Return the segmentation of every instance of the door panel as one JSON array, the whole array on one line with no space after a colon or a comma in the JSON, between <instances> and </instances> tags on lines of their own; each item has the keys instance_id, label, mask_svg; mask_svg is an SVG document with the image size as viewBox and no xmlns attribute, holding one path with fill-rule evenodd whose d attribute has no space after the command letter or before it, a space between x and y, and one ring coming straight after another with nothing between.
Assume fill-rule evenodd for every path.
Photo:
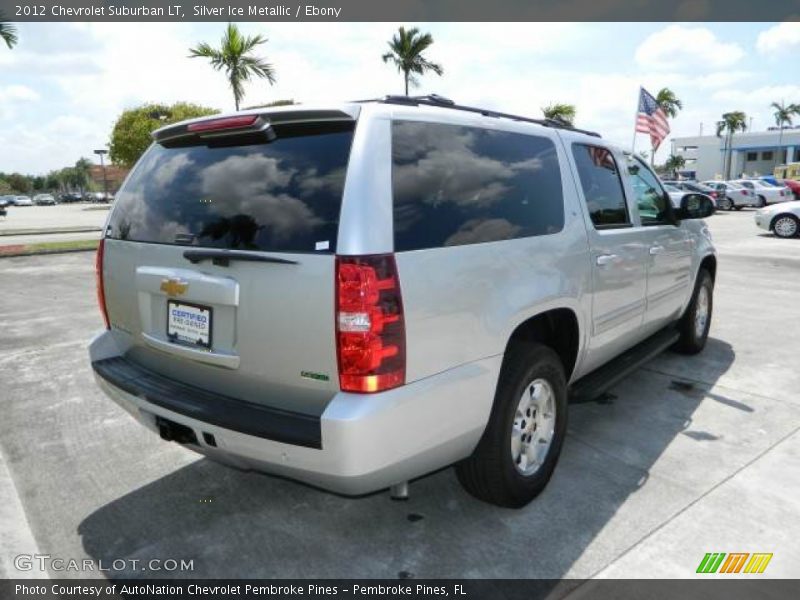
<instances>
[{"instance_id":1,"label":"door panel","mask_svg":"<svg viewBox=\"0 0 800 600\"><path fill-rule=\"evenodd\" d=\"M637 342L641 335L641 327L645 310L647 247L641 229L634 227L618 167L620 157L615 157L610 150L598 145L572 144L572 155L579 178L579 188L584 206L590 250L593 286L592 321L587 357L583 367L586 372L600 366Z\"/></svg>"}]
</instances>

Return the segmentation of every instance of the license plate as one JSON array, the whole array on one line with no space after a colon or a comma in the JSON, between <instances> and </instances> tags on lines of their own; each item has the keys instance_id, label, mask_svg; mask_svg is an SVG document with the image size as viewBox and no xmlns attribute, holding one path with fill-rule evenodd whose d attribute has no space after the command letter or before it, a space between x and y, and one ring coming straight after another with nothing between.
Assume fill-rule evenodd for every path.
<instances>
[{"instance_id":1,"label":"license plate","mask_svg":"<svg viewBox=\"0 0 800 600\"><path fill-rule=\"evenodd\" d=\"M211 348L212 309L208 307L172 301L168 301L167 337L171 342Z\"/></svg>"}]
</instances>

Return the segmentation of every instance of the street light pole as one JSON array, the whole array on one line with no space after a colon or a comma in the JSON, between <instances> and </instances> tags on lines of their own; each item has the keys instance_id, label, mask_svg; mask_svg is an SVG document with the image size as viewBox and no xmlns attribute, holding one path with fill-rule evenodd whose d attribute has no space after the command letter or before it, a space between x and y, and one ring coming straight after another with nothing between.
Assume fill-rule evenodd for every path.
<instances>
[{"instance_id":1,"label":"street light pole","mask_svg":"<svg viewBox=\"0 0 800 600\"><path fill-rule=\"evenodd\" d=\"M94 153L100 156L101 166L103 172L104 192L104 198L107 203L109 201L108 186L105 164L104 163L104 155L108 153L108 151L104 149L94 150Z\"/></svg>"}]
</instances>

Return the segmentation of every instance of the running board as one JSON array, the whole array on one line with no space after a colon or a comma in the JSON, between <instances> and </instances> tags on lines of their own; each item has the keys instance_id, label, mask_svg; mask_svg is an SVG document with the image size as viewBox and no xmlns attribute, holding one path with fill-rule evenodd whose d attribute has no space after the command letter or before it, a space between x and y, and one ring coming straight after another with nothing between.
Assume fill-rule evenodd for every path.
<instances>
[{"instance_id":1,"label":"running board","mask_svg":"<svg viewBox=\"0 0 800 600\"><path fill-rule=\"evenodd\" d=\"M608 363L583 377L572 385L570 389L570 403L576 403L589 402L599 397L614 385L645 363L661 353L678 341L680 334L673 326L664 329L630 349Z\"/></svg>"}]
</instances>

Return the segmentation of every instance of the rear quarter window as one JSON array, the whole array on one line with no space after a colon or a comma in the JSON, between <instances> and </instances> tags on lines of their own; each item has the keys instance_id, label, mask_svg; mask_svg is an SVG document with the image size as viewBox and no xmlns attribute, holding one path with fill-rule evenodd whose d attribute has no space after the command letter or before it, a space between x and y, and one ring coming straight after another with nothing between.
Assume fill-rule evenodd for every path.
<instances>
[{"instance_id":1,"label":"rear quarter window","mask_svg":"<svg viewBox=\"0 0 800 600\"><path fill-rule=\"evenodd\" d=\"M268 143L235 145L235 141L220 148L201 145L167 148L155 143L141 159L125 186L119 191L109 222L108 237L130 241L263 251L296 252L335 251L343 188L355 123L343 122L330 124L309 124L275 127L276 139Z\"/></svg>"},{"instance_id":2,"label":"rear quarter window","mask_svg":"<svg viewBox=\"0 0 800 600\"><path fill-rule=\"evenodd\" d=\"M564 227L564 213L560 168L554 143L546 137L445 124L404 121L394 121L392 125L392 177L395 251L402 251L480 243L556 233Z\"/></svg>"}]
</instances>

